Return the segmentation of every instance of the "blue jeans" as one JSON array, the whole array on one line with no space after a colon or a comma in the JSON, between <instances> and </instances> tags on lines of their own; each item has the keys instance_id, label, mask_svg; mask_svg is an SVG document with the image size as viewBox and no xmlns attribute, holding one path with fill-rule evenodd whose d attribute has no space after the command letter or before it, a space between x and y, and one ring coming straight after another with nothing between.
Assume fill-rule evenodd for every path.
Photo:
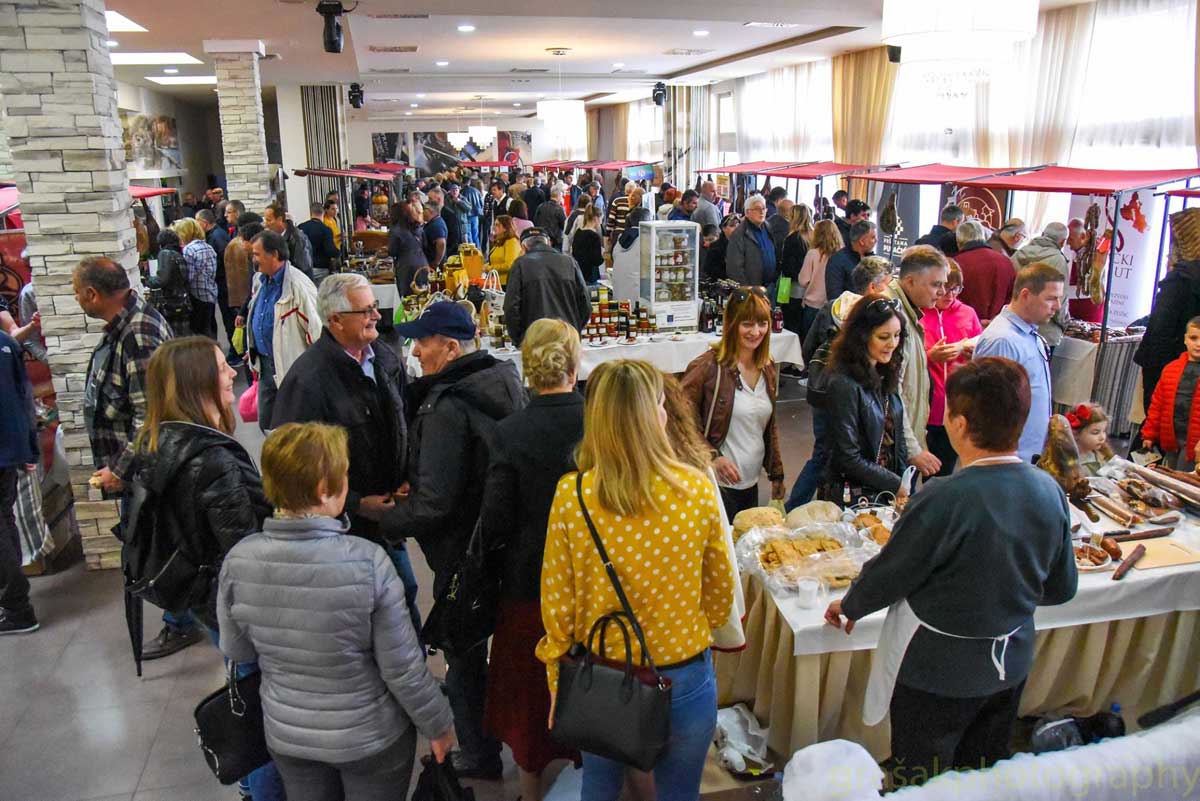
<instances>
[{"instance_id":1,"label":"blue jeans","mask_svg":"<svg viewBox=\"0 0 1200 801\"><path fill-rule=\"evenodd\" d=\"M162 618L164 624L169 628L178 631L182 631L192 628L195 624L195 620L190 610L185 610L181 612L176 612L164 611Z\"/></svg>"},{"instance_id":2,"label":"blue jeans","mask_svg":"<svg viewBox=\"0 0 1200 801\"><path fill-rule=\"evenodd\" d=\"M238 785L241 792L250 795L254 801L287 801L282 779L274 762L272 761L255 770L239 781ZM237 663L235 671L237 679L259 672L257 662ZM215 645L219 646L219 631L209 627L208 632Z\"/></svg>"},{"instance_id":3,"label":"blue jeans","mask_svg":"<svg viewBox=\"0 0 1200 801\"><path fill-rule=\"evenodd\" d=\"M417 603L418 584L405 546L402 542L398 547L384 545L385 550L393 563L405 589L406 602L413 624L415 633L420 636L422 623Z\"/></svg>"},{"instance_id":4,"label":"blue jeans","mask_svg":"<svg viewBox=\"0 0 1200 801\"><path fill-rule=\"evenodd\" d=\"M654 768L656 801L694 801L698 798L703 768L716 725L717 692L710 651L706 652L704 659L674 670L663 671L672 680L671 739L668 751ZM624 783L626 765L585 752L583 756L583 774L582 801L616 801Z\"/></svg>"},{"instance_id":5,"label":"blue jeans","mask_svg":"<svg viewBox=\"0 0 1200 801\"><path fill-rule=\"evenodd\" d=\"M480 223L481 218L477 216L468 216L468 235L469 241L481 250Z\"/></svg>"},{"instance_id":6,"label":"blue jeans","mask_svg":"<svg viewBox=\"0 0 1200 801\"><path fill-rule=\"evenodd\" d=\"M812 500L819 484L823 472L829 461L829 449L827 439L828 418L825 411L813 407L812 412L812 423L814 439L814 445L812 454L795 481L784 509L789 511Z\"/></svg>"}]
</instances>

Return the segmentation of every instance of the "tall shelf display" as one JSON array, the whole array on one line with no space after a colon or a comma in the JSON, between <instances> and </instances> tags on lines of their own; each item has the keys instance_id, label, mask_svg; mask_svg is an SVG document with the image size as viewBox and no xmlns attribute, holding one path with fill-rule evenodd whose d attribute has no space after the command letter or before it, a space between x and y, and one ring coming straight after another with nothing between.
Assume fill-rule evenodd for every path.
<instances>
[{"instance_id":1,"label":"tall shelf display","mask_svg":"<svg viewBox=\"0 0 1200 801\"><path fill-rule=\"evenodd\" d=\"M659 330L677 332L693 332L698 330L699 314L699 277L700 225L689 221L670 222L650 221L640 223L639 238L641 245L641 270L639 290L640 303L656 316Z\"/></svg>"}]
</instances>

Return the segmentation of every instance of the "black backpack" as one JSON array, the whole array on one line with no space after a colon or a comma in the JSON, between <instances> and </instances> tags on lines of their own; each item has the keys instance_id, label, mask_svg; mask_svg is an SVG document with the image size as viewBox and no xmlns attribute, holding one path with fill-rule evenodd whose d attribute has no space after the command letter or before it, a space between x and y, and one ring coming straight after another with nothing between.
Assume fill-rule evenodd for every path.
<instances>
[{"instance_id":1,"label":"black backpack","mask_svg":"<svg viewBox=\"0 0 1200 801\"><path fill-rule=\"evenodd\" d=\"M829 365L831 348L834 337L830 336L817 349L806 366L808 371L808 378L806 390L806 397L810 405L815 408L823 409L827 401L829 376L826 369Z\"/></svg>"},{"instance_id":2,"label":"black backpack","mask_svg":"<svg viewBox=\"0 0 1200 801\"><path fill-rule=\"evenodd\" d=\"M131 483L131 495L127 520L121 530L122 548L122 569L127 593L167 611L180 612L190 608L205 588L212 571L173 537L169 527L160 525L160 494L138 475Z\"/></svg>"}]
</instances>

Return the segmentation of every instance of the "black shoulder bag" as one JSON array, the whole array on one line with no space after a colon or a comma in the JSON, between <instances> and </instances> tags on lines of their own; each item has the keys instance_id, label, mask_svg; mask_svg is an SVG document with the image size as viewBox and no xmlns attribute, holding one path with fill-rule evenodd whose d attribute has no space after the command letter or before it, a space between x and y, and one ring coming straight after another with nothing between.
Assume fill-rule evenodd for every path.
<instances>
[{"instance_id":1,"label":"black shoulder bag","mask_svg":"<svg viewBox=\"0 0 1200 801\"><path fill-rule=\"evenodd\" d=\"M420 633L423 645L452 654L463 654L484 643L495 631L500 591L498 575L488 567L482 545L481 523L477 521L466 552L442 593L438 595Z\"/></svg>"},{"instance_id":2,"label":"black shoulder bag","mask_svg":"<svg viewBox=\"0 0 1200 801\"><path fill-rule=\"evenodd\" d=\"M194 710L195 733L207 764L221 784L228 785L238 781L271 759L266 743L260 691L261 675L258 671L240 678L236 677L236 662L229 661L228 666L228 684L201 700Z\"/></svg>"},{"instance_id":3,"label":"black shoulder bag","mask_svg":"<svg viewBox=\"0 0 1200 801\"><path fill-rule=\"evenodd\" d=\"M643 631L633 612L584 502L581 472L576 481L577 496L585 520L623 610L602 616L593 624L586 645L577 642L559 662L559 678L551 736L560 743L646 771L651 770L667 750L670 735L671 681L660 673L649 653ZM626 643L624 663L604 658L605 631L610 623L616 625ZM636 669L633 665L629 629L633 631L641 647L641 663Z\"/></svg>"}]
</instances>

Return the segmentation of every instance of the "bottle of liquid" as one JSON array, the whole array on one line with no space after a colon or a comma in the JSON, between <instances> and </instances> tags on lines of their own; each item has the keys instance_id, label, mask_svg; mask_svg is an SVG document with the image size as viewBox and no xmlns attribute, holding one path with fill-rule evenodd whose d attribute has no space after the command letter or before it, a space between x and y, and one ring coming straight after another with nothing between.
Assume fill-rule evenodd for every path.
<instances>
[{"instance_id":1,"label":"bottle of liquid","mask_svg":"<svg viewBox=\"0 0 1200 801\"><path fill-rule=\"evenodd\" d=\"M781 333L783 330L783 325L784 319L782 307L776 306L772 313L772 331L775 333Z\"/></svg>"}]
</instances>

